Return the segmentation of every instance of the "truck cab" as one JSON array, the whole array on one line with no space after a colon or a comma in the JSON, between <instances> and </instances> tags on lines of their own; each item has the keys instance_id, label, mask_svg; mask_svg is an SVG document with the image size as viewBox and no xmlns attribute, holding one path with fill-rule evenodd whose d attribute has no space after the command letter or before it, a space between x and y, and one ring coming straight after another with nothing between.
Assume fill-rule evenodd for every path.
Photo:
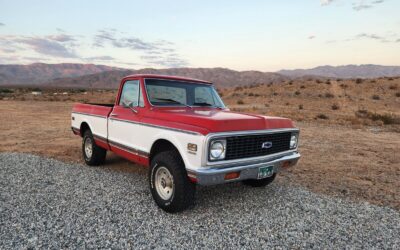
<instances>
[{"instance_id":1,"label":"truck cab","mask_svg":"<svg viewBox=\"0 0 400 250\"><path fill-rule=\"evenodd\" d=\"M290 119L284 118L233 112L226 107L211 82L188 78L158 75L139 74L123 78L114 104L74 104L71 116L73 133L82 137L82 152L85 162L89 165L100 165L106 160L106 151L111 151L120 156L141 165L148 167L149 184L152 195L158 206L168 212L176 212L184 210L194 203L196 185L214 185L240 181L244 184L255 187L265 186L272 182L279 171L296 164L301 155L297 151L299 131Z\"/></svg>"}]
</instances>

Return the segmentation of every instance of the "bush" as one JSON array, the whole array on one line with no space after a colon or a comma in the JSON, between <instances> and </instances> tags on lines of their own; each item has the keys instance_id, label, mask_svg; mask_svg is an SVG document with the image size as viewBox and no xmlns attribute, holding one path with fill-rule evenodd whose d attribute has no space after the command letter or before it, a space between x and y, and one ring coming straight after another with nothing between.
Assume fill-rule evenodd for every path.
<instances>
[{"instance_id":1,"label":"bush","mask_svg":"<svg viewBox=\"0 0 400 250\"><path fill-rule=\"evenodd\" d=\"M395 79L393 77L389 77L388 79L389 81L393 81Z\"/></svg>"},{"instance_id":2,"label":"bush","mask_svg":"<svg viewBox=\"0 0 400 250\"><path fill-rule=\"evenodd\" d=\"M301 89L305 89L305 86L303 85L300 86Z\"/></svg>"},{"instance_id":3,"label":"bush","mask_svg":"<svg viewBox=\"0 0 400 250\"><path fill-rule=\"evenodd\" d=\"M316 83L318 83L318 84L322 83L322 81L318 79L317 78Z\"/></svg>"},{"instance_id":4,"label":"bush","mask_svg":"<svg viewBox=\"0 0 400 250\"><path fill-rule=\"evenodd\" d=\"M274 96L278 96L278 93L276 92L273 93Z\"/></svg>"},{"instance_id":5,"label":"bush","mask_svg":"<svg viewBox=\"0 0 400 250\"><path fill-rule=\"evenodd\" d=\"M245 103L244 102L243 100L239 100L238 99L237 104L241 105Z\"/></svg>"},{"instance_id":6,"label":"bush","mask_svg":"<svg viewBox=\"0 0 400 250\"><path fill-rule=\"evenodd\" d=\"M331 84L331 82L328 78L328 81L327 79L325 83L329 85Z\"/></svg>"},{"instance_id":7,"label":"bush","mask_svg":"<svg viewBox=\"0 0 400 250\"><path fill-rule=\"evenodd\" d=\"M357 78L355 82L358 84L359 84L363 83L363 79L359 78Z\"/></svg>"},{"instance_id":8,"label":"bush","mask_svg":"<svg viewBox=\"0 0 400 250\"><path fill-rule=\"evenodd\" d=\"M14 93L14 91L10 89L0 89L0 93L9 94L10 93Z\"/></svg>"},{"instance_id":9,"label":"bush","mask_svg":"<svg viewBox=\"0 0 400 250\"><path fill-rule=\"evenodd\" d=\"M376 80L371 80L370 83L376 83Z\"/></svg>"},{"instance_id":10,"label":"bush","mask_svg":"<svg viewBox=\"0 0 400 250\"><path fill-rule=\"evenodd\" d=\"M303 105L301 104L298 106L299 110L303 110Z\"/></svg>"},{"instance_id":11,"label":"bush","mask_svg":"<svg viewBox=\"0 0 400 250\"><path fill-rule=\"evenodd\" d=\"M331 93L325 93L325 97L328 98L334 98L334 95Z\"/></svg>"},{"instance_id":12,"label":"bush","mask_svg":"<svg viewBox=\"0 0 400 250\"><path fill-rule=\"evenodd\" d=\"M239 86L234 89L235 91L239 91L243 90L243 87Z\"/></svg>"},{"instance_id":13,"label":"bush","mask_svg":"<svg viewBox=\"0 0 400 250\"><path fill-rule=\"evenodd\" d=\"M290 82L289 80L289 85L292 85L293 83L292 79Z\"/></svg>"},{"instance_id":14,"label":"bush","mask_svg":"<svg viewBox=\"0 0 400 250\"><path fill-rule=\"evenodd\" d=\"M365 119L369 119L375 121L379 121L384 122L382 123L386 125L393 124L400 124L400 117L398 117L393 114L389 114L387 113L383 114L379 114L375 112L370 112L366 110L359 110L355 112L356 117L362 118Z\"/></svg>"},{"instance_id":15,"label":"bush","mask_svg":"<svg viewBox=\"0 0 400 250\"><path fill-rule=\"evenodd\" d=\"M388 89L395 90L397 89L397 85L392 85L388 87L390 88Z\"/></svg>"},{"instance_id":16,"label":"bush","mask_svg":"<svg viewBox=\"0 0 400 250\"><path fill-rule=\"evenodd\" d=\"M398 92L394 95L397 97L400 97L400 92Z\"/></svg>"},{"instance_id":17,"label":"bush","mask_svg":"<svg viewBox=\"0 0 400 250\"><path fill-rule=\"evenodd\" d=\"M332 110L339 110L340 108L341 107L337 104L334 104L331 106Z\"/></svg>"},{"instance_id":18,"label":"bush","mask_svg":"<svg viewBox=\"0 0 400 250\"><path fill-rule=\"evenodd\" d=\"M315 117L318 119L321 119L326 120L330 118L327 116L328 115L323 114L319 114Z\"/></svg>"},{"instance_id":19,"label":"bush","mask_svg":"<svg viewBox=\"0 0 400 250\"><path fill-rule=\"evenodd\" d=\"M254 93L251 92L247 95L251 96L254 96Z\"/></svg>"},{"instance_id":20,"label":"bush","mask_svg":"<svg viewBox=\"0 0 400 250\"><path fill-rule=\"evenodd\" d=\"M373 95L372 98L374 100L380 100L380 96L378 95Z\"/></svg>"},{"instance_id":21,"label":"bush","mask_svg":"<svg viewBox=\"0 0 400 250\"><path fill-rule=\"evenodd\" d=\"M294 94L297 96L301 94L300 91L296 91Z\"/></svg>"}]
</instances>

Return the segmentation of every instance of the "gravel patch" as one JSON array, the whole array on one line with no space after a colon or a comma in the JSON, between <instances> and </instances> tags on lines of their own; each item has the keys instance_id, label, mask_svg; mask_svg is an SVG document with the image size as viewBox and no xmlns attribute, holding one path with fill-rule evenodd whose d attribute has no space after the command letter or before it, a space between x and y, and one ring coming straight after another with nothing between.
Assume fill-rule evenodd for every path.
<instances>
[{"instance_id":1,"label":"gravel patch","mask_svg":"<svg viewBox=\"0 0 400 250\"><path fill-rule=\"evenodd\" d=\"M326 248L330 249L359 248L400 249L400 213L390 208L376 206L365 203L360 204L315 194L301 188L293 187L285 183L277 182L265 188L250 188L237 183L212 187L198 187L197 206L180 214L167 214L157 207L153 201L148 188L147 177L143 172L136 173L117 171L111 169L98 167L94 168L75 164L68 164L53 160L25 154L9 153L0 153L0 249L43 248L190 248Z\"/></svg>"}]
</instances>

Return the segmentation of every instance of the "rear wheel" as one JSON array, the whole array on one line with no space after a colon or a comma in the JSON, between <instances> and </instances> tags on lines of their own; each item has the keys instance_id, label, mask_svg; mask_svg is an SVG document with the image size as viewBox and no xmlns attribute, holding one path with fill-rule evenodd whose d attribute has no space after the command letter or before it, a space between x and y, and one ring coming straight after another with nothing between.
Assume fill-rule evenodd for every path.
<instances>
[{"instance_id":1,"label":"rear wheel","mask_svg":"<svg viewBox=\"0 0 400 250\"><path fill-rule=\"evenodd\" d=\"M106 150L96 145L92 134L90 130L86 130L84 133L82 144L82 149L83 157L85 161L86 164L90 166L97 166L102 164L105 162L106 154Z\"/></svg>"},{"instance_id":2,"label":"rear wheel","mask_svg":"<svg viewBox=\"0 0 400 250\"><path fill-rule=\"evenodd\" d=\"M276 174L273 174L272 176L262 179L252 179L244 180L241 182L245 185L253 187L264 187L268 185L273 182L276 176Z\"/></svg>"},{"instance_id":3,"label":"rear wheel","mask_svg":"<svg viewBox=\"0 0 400 250\"><path fill-rule=\"evenodd\" d=\"M171 213L183 211L194 204L196 185L189 180L184 164L178 153L174 150L158 153L151 162L151 167L149 170L149 177L150 187L153 198L158 206L164 210Z\"/></svg>"}]
</instances>

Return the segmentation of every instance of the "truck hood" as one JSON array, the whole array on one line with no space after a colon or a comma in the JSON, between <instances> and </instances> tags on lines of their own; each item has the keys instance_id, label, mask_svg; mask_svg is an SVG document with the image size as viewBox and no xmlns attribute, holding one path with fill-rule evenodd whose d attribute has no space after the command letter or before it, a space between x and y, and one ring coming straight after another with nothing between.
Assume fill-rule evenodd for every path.
<instances>
[{"instance_id":1,"label":"truck hood","mask_svg":"<svg viewBox=\"0 0 400 250\"><path fill-rule=\"evenodd\" d=\"M169 109L161 109L153 110L153 115L159 119L176 124L183 124L188 125L191 127L198 127L209 130L207 132L225 132L234 131L257 130L289 128L294 128L293 122L289 119L285 118L268 116L249 114L233 112L228 110L213 109L207 108L184 108L180 109L173 108Z\"/></svg>"}]
</instances>

